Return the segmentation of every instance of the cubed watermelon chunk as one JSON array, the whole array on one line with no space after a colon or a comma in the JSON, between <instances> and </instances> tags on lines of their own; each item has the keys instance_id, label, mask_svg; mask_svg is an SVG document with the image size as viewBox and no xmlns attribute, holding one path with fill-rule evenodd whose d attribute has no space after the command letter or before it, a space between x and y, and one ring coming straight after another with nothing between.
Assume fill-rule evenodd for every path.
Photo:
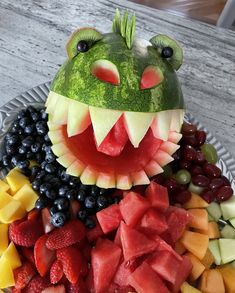
<instances>
[{"instance_id":1,"label":"cubed watermelon chunk","mask_svg":"<svg viewBox=\"0 0 235 293\"><path fill-rule=\"evenodd\" d=\"M160 210L165 211L169 206L169 200L167 188L153 181L152 180L150 184L147 188L145 193L146 197L150 202L152 206Z\"/></svg>"},{"instance_id":2,"label":"cubed watermelon chunk","mask_svg":"<svg viewBox=\"0 0 235 293\"><path fill-rule=\"evenodd\" d=\"M114 243L120 247L122 247L120 235L120 226L119 226L116 232L114 240Z\"/></svg>"},{"instance_id":3,"label":"cubed watermelon chunk","mask_svg":"<svg viewBox=\"0 0 235 293\"><path fill-rule=\"evenodd\" d=\"M126 261L124 259L123 261L119 266L116 273L114 278L113 281L116 284L120 287L124 287L129 285L128 279L130 275L131 275L133 271L130 266L128 266Z\"/></svg>"},{"instance_id":4,"label":"cubed watermelon chunk","mask_svg":"<svg viewBox=\"0 0 235 293\"><path fill-rule=\"evenodd\" d=\"M137 268L129 277L129 283L137 292L138 293L170 293L170 292L165 285L161 279L153 269L145 262L143 262L142 265Z\"/></svg>"},{"instance_id":5,"label":"cubed watermelon chunk","mask_svg":"<svg viewBox=\"0 0 235 293\"><path fill-rule=\"evenodd\" d=\"M150 256L147 260L147 262L157 274L165 280L170 282L174 284L176 281L177 273L180 268L182 261L175 257L175 255L170 252L165 250L166 251L159 251Z\"/></svg>"},{"instance_id":6,"label":"cubed watermelon chunk","mask_svg":"<svg viewBox=\"0 0 235 293\"><path fill-rule=\"evenodd\" d=\"M150 207L150 204L148 200L142 196L134 192L129 192L120 202L119 204L121 213L124 220L126 224L132 227L134 227L144 214Z\"/></svg>"},{"instance_id":7,"label":"cubed watermelon chunk","mask_svg":"<svg viewBox=\"0 0 235 293\"><path fill-rule=\"evenodd\" d=\"M156 242L150 239L142 233L128 226L123 222L121 222L120 229L120 235L123 251L123 253L125 261L129 261L134 259L138 257L151 252L155 250L157 246Z\"/></svg>"},{"instance_id":8,"label":"cubed watermelon chunk","mask_svg":"<svg viewBox=\"0 0 235 293\"><path fill-rule=\"evenodd\" d=\"M86 235L89 242L90 243L91 243L100 237L104 235L104 233L96 217L94 217L93 220L94 220L96 224L94 228L90 229L87 229L86 231Z\"/></svg>"},{"instance_id":9,"label":"cubed watermelon chunk","mask_svg":"<svg viewBox=\"0 0 235 293\"><path fill-rule=\"evenodd\" d=\"M96 243L96 246L92 249L91 256L91 260L93 272L95 293L99 293L104 292L109 286L115 274L120 261L121 253L121 249L114 243L107 239L103 239L99 238Z\"/></svg>"},{"instance_id":10,"label":"cubed watermelon chunk","mask_svg":"<svg viewBox=\"0 0 235 293\"><path fill-rule=\"evenodd\" d=\"M104 233L106 234L118 228L122 219L122 216L120 212L119 206L118 204L114 204L100 211L96 214L98 221Z\"/></svg>"},{"instance_id":11,"label":"cubed watermelon chunk","mask_svg":"<svg viewBox=\"0 0 235 293\"><path fill-rule=\"evenodd\" d=\"M147 231L155 233L160 234L167 230L168 228L168 227L165 216L164 214L152 208L151 208L144 214L140 222L139 227L140 231L146 232L144 231L148 230Z\"/></svg>"}]
</instances>

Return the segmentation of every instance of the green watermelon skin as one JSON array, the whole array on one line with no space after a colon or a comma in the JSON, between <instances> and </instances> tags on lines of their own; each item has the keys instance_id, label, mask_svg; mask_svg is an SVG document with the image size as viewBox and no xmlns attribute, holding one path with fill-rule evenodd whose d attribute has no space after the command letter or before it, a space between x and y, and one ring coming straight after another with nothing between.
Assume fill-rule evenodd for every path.
<instances>
[{"instance_id":1,"label":"green watermelon skin","mask_svg":"<svg viewBox=\"0 0 235 293\"><path fill-rule=\"evenodd\" d=\"M157 112L172 109L184 109L184 103L181 88L176 73L167 60L163 59L158 51L148 42L144 40L136 39L131 49L128 49L124 39L119 34L113 33L103 34L102 39L94 44L86 53L80 53L72 59L68 59L61 67L55 77L52 83L51 90L61 95L81 102L89 105L107 109L138 112ZM119 72L120 78L120 85L114 85L100 80L93 76L91 72L91 67L94 62L101 59L105 59L110 61L115 64ZM149 65L155 66L162 71L164 77L162 82L153 88L140 90L141 77L144 70Z\"/></svg>"}]
</instances>

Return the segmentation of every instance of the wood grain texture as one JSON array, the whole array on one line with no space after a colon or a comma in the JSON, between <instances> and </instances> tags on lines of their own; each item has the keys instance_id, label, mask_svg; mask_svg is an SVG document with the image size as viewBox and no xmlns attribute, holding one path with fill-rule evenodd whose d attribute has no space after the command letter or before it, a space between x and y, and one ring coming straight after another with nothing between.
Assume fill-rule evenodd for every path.
<instances>
[{"instance_id":1,"label":"wood grain texture","mask_svg":"<svg viewBox=\"0 0 235 293\"><path fill-rule=\"evenodd\" d=\"M173 37L181 43L184 50L184 63L178 73L182 86L188 110L210 130L235 157L235 32L188 20L154 9L123 0L92 0L88 1L60 0L1 0L0 5L0 105L22 92L38 84L51 80L66 57L64 46L67 39L73 29L82 26L96 26L100 31L109 32L115 8L128 9L136 12L138 20L137 25L137 35L147 39L156 34L163 33Z\"/></svg>"}]
</instances>

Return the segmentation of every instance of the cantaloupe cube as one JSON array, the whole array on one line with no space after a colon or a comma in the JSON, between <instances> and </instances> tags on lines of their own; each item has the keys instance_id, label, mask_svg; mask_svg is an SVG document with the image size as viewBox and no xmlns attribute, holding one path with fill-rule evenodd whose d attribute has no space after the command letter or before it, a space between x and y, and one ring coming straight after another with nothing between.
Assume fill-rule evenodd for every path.
<instances>
[{"instance_id":1,"label":"cantaloupe cube","mask_svg":"<svg viewBox=\"0 0 235 293\"><path fill-rule=\"evenodd\" d=\"M209 239L216 239L220 237L220 232L218 224L214 221L212 221L208 223L208 229L197 229L197 233L198 232L202 234L208 235L209 237Z\"/></svg>"},{"instance_id":2,"label":"cantaloupe cube","mask_svg":"<svg viewBox=\"0 0 235 293\"><path fill-rule=\"evenodd\" d=\"M178 240L175 244L174 249L179 255L183 255L185 253L186 249L183 244L179 241Z\"/></svg>"},{"instance_id":3,"label":"cantaloupe cube","mask_svg":"<svg viewBox=\"0 0 235 293\"><path fill-rule=\"evenodd\" d=\"M212 265L215 261L215 259L213 255L209 249L210 248L208 248L206 253L204 257L201 261L201 262L205 267L206 269L210 269Z\"/></svg>"},{"instance_id":4,"label":"cantaloupe cube","mask_svg":"<svg viewBox=\"0 0 235 293\"><path fill-rule=\"evenodd\" d=\"M185 231L181 239L180 240L187 250L193 254L201 260L205 255L208 247L209 241L209 237L206 235L195 232L189 231Z\"/></svg>"},{"instance_id":5,"label":"cantaloupe cube","mask_svg":"<svg viewBox=\"0 0 235 293\"><path fill-rule=\"evenodd\" d=\"M19 171L16 169L12 169L8 174L6 177L7 183L8 183L10 187L10 191L13 196L20 188L26 184L28 184L30 185L29 179L25 176Z\"/></svg>"},{"instance_id":6,"label":"cantaloupe cube","mask_svg":"<svg viewBox=\"0 0 235 293\"><path fill-rule=\"evenodd\" d=\"M37 193L33 190L31 186L27 184L24 185L24 186L19 189L16 193L13 198L20 201L25 210L29 212L30 211L35 207L35 203L38 198L38 197Z\"/></svg>"},{"instance_id":7,"label":"cantaloupe cube","mask_svg":"<svg viewBox=\"0 0 235 293\"><path fill-rule=\"evenodd\" d=\"M0 224L0 254L1 256L3 252L7 249L9 241L8 234L8 224Z\"/></svg>"},{"instance_id":8,"label":"cantaloupe cube","mask_svg":"<svg viewBox=\"0 0 235 293\"><path fill-rule=\"evenodd\" d=\"M0 192L3 191L7 192L10 188L10 187L7 183L2 180L0 180Z\"/></svg>"},{"instance_id":9,"label":"cantaloupe cube","mask_svg":"<svg viewBox=\"0 0 235 293\"><path fill-rule=\"evenodd\" d=\"M8 193L4 191L0 191L0 209L7 205L7 204L13 200L12 196L8 194Z\"/></svg>"},{"instance_id":10,"label":"cantaloupe cube","mask_svg":"<svg viewBox=\"0 0 235 293\"><path fill-rule=\"evenodd\" d=\"M204 208L208 207L209 204L204 200L203 201L202 197L194 193L191 193L192 196L191 197L189 201L182 206L186 209L203 208Z\"/></svg>"},{"instance_id":11,"label":"cantaloupe cube","mask_svg":"<svg viewBox=\"0 0 235 293\"><path fill-rule=\"evenodd\" d=\"M25 209L24 209L19 201L14 200L10 202L7 205L0 209L0 221L3 223L10 223L16 220L20 219L24 217L26 213Z\"/></svg>"},{"instance_id":12,"label":"cantaloupe cube","mask_svg":"<svg viewBox=\"0 0 235 293\"><path fill-rule=\"evenodd\" d=\"M15 285L15 282L12 268L11 267L7 260L5 258L1 258L0 261L0 288L2 289L10 287Z\"/></svg>"},{"instance_id":13,"label":"cantaloupe cube","mask_svg":"<svg viewBox=\"0 0 235 293\"><path fill-rule=\"evenodd\" d=\"M190 281L194 281L198 279L201 275L205 269L205 267L201 262L196 256L189 252L185 254L187 255L185 256L188 256L192 264L193 265L192 270L189 276L190 277Z\"/></svg>"},{"instance_id":14,"label":"cantaloupe cube","mask_svg":"<svg viewBox=\"0 0 235 293\"><path fill-rule=\"evenodd\" d=\"M224 282L226 293L234 293L235 291L235 268L230 265L222 266L218 269L222 275Z\"/></svg>"},{"instance_id":15,"label":"cantaloupe cube","mask_svg":"<svg viewBox=\"0 0 235 293\"><path fill-rule=\"evenodd\" d=\"M12 241L5 251L2 256L2 258L5 258L10 265L12 269L13 270L21 266L22 265L19 254L13 242Z\"/></svg>"},{"instance_id":16,"label":"cantaloupe cube","mask_svg":"<svg viewBox=\"0 0 235 293\"><path fill-rule=\"evenodd\" d=\"M186 282L184 282L181 287L181 289L180 287L182 293L201 293L203 292L193 287L189 284Z\"/></svg>"},{"instance_id":17,"label":"cantaloupe cube","mask_svg":"<svg viewBox=\"0 0 235 293\"><path fill-rule=\"evenodd\" d=\"M205 270L202 275L200 279L199 285L199 289L204 293L225 293L225 289L222 275L221 274L218 270L213 269L211 270Z\"/></svg>"},{"instance_id":18,"label":"cantaloupe cube","mask_svg":"<svg viewBox=\"0 0 235 293\"><path fill-rule=\"evenodd\" d=\"M207 230L208 228L208 214L206 210L204 209L200 209L196 208L194 209L189 209L188 211L190 215L191 213L191 220L189 224L190 227L200 229Z\"/></svg>"}]
</instances>

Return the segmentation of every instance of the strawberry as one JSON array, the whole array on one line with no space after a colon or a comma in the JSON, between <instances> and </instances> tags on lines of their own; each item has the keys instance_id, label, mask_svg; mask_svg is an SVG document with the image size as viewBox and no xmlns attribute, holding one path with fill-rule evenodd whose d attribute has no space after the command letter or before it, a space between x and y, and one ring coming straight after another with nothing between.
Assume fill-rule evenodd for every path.
<instances>
[{"instance_id":1,"label":"strawberry","mask_svg":"<svg viewBox=\"0 0 235 293\"><path fill-rule=\"evenodd\" d=\"M34 253L33 248L23 247L23 245L20 249L21 253L22 256L32 264L35 266Z\"/></svg>"},{"instance_id":2,"label":"strawberry","mask_svg":"<svg viewBox=\"0 0 235 293\"><path fill-rule=\"evenodd\" d=\"M66 293L65 288L63 284L55 286L51 286L43 290L42 293Z\"/></svg>"},{"instance_id":3,"label":"strawberry","mask_svg":"<svg viewBox=\"0 0 235 293\"><path fill-rule=\"evenodd\" d=\"M43 278L38 275L34 277L29 283L22 291L22 293L40 293L45 289L51 285L50 282L48 278Z\"/></svg>"},{"instance_id":4,"label":"strawberry","mask_svg":"<svg viewBox=\"0 0 235 293\"><path fill-rule=\"evenodd\" d=\"M51 232L55 227L52 225L51 220L51 216L48 208L43 208L41 214L42 212L42 218L44 230L45 234Z\"/></svg>"},{"instance_id":5,"label":"strawberry","mask_svg":"<svg viewBox=\"0 0 235 293\"><path fill-rule=\"evenodd\" d=\"M34 209L30 211L27 215L27 219L29 220L33 220L38 218L40 214L40 211L36 209Z\"/></svg>"},{"instance_id":6,"label":"strawberry","mask_svg":"<svg viewBox=\"0 0 235 293\"><path fill-rule=\"evenodd\" d=\"M21 289L18 289L14 287L12 289L11 287L11 292L14 293L21 293L22 292Z\"/></svg>"},{"instance_id":7,"label":"strawberry","mask_svg":"<svg viewBox=\"0 0 235 293\"><path fill-rule=\"evenodd\" d=\"M74 284L78 281L79 276L81 272L82 264L82 259L80 251L76 248L72 246L64 248L62 248L56 251L57 259L61 261L63 266L63 271L65 275L70 282Z\"/></svg>"},{"instance_id":8,"label":"strawberry","mask_svg":"<svg viewBox=\"0 0 235 293\"><path fill-rule=\"evenodd\" d=\"M63 227L53 230L49 235L48 239L46 243L47 248L56 250L62 248L70 246L78 242L85 237L85 228L82 222L81 222L77 220L71 220L70 222L66 223Z\"/></svg>"},{"instance_id":9,"label":"strawberry","mask_svg":"<svg viewBox=\"0 0 235 293\"><path fill-rule=\"evenodd\" d=\"M80 210L81 206L79 202L76 200L74 200L70 202L70 213L71 219L77 219L77 215L79 210Z\"/></svg>"},{"instance_id":10,"label":"strawberry","mask_svg":"<svg viewBox=\"0 0 235 293\"><path fill-rule=\"evenodd\" d=\"M89 292L84 281L82 280L84 279L79 278L78 282L75 284L69 283L69 281L66 287L66 292L71 293L89 293Z\"/></svg>"},{"instance_id":11,"label":"strawberry","mask_svg":"<svg viewBox=\"0 0 235 293\"><path fill-rule=\"evenodd\" d=\"M56 284L60 281L64 274L63 270L63 266L60 260L55 260L51 267L50 272L50 280L52 284Z\"/></svg>"},{"instance_id":12,"label":"strawberry","mask_svg":"<svg viewBox=\"0 0 235 293\"><path fill-rule=\"evenodd\" d=\"M28 247L32 247L40 236L44 233L43 231L43 227L42 223L41 218L36 218L38 219L24 220L19 220L14 222L10 224L9 229L9 237L11 241L18 245Z\"/></svg>"},{"instance_id":13,"label":"strawberry","mask_svg":"<svg viewBox=\"0 0 235 293\"><path fill-rule=\"evenodd\" d=\"M22 289L26 287L26 286L30 281L36 274L36 272L33 266L30 262L26 261L27 262L24 262L22 266L14 270L15 288L18 289Z\"/></svg>"},{"instance_id":14,"label":"strawberry","mask_svg":"<svg viewBox=\"0 0 235 293\"><path fill-rule=\"evenodd\" d=\"M46 234L42 236L36 241L36 243L34 247L34 255L36 267L39 273L42 277L46 275L49 270L50 270L51 266L55 259L55 252L51 250L49 250L46 246L46 242L48 239L48 235Z\"/></svg>"}]
</instances>

